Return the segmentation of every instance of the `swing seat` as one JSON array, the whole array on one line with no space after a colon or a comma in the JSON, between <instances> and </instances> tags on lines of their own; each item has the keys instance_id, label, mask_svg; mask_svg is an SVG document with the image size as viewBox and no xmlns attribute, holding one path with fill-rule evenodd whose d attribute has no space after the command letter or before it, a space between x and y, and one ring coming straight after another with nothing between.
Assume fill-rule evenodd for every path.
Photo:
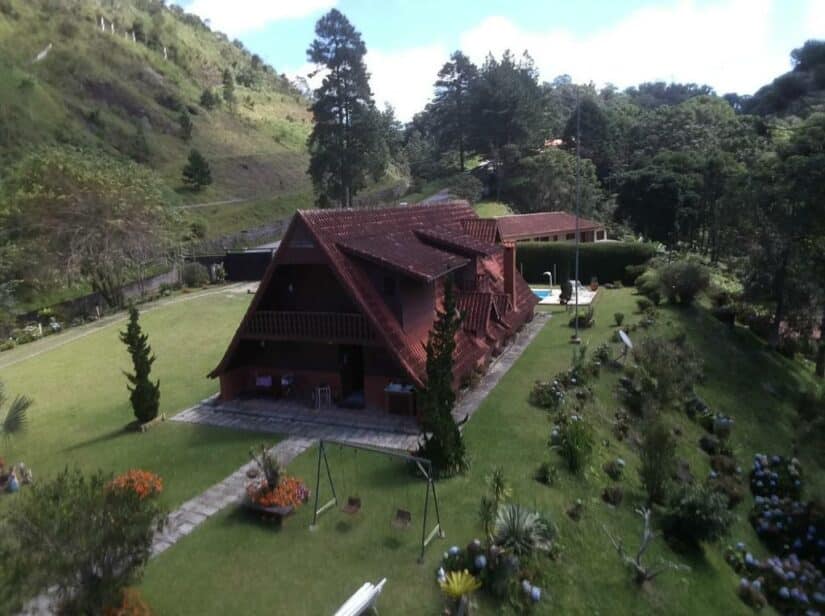
<instances>
[{"instance_id":1,"label":"swing seat","mask_svg":"<svg viewBox=\"0 0 825 616\"><path fill-rule=\"evenodd\" d=\"M361 498L356 496L350 496L348 499L346 504L342 507L342 511L349 514L354 514L359 512L361 508L362 504Z\"/></svg>"},{"instance_id":2,"label":"swing seat","mask_svg":"<svg viewBox=\"0 0 825 616\"><path fill-rule=\"evenodd\" d=\"M409 528L412 522L412 517L410 511L404 509L398 508L393 518L391 523L394 528L403 530Z\"/></svg>"}]
</instances>

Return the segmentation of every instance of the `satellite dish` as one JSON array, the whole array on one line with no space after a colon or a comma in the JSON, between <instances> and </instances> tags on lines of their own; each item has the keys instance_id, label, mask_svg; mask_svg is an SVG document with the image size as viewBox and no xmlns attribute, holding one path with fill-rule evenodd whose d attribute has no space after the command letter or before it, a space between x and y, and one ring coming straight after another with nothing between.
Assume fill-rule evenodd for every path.
<instances>
[{"instance_id":1,"label":"satellite dish","mask_svg":"<svg viewBox=\"0 0 825 616\"><path fill-rule=\"evenodd\" d=\"M627 334L623 330L619 330L618 333L620 338L622 342L629 350L633 350L633 344L631 340Z\"/></svg>"}]
</instances>

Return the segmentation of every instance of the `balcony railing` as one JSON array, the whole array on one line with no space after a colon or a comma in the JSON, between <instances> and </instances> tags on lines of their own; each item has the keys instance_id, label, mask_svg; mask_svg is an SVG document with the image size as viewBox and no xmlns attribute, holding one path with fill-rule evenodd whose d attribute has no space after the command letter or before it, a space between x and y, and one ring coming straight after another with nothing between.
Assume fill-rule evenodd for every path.
<instances>
[{"instance_id":1,"label":"balcony railing","mask_svg":"<svg viewBox=\"0 0 825 616\"><path fill-rule=\"evenodd\" d=\"M347 313L292 311L259 311L252 315L243 332L243 336L249 338L277 340L293 340L326 341L351 343L370 344L376 341L375 333L363 315Z\"/></svg>"}]
</instances>

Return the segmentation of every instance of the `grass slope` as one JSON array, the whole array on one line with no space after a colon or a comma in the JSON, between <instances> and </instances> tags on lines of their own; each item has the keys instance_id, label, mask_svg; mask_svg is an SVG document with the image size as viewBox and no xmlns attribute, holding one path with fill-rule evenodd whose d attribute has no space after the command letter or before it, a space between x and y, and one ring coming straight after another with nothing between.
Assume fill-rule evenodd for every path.
<instances>
[{"instance_id":1,"label":"grass slope","mask_svg":"<svg viewBox=\"0 0 825 616\"><path fill-rule=\"evenodd\" d=\"M609 429L618 403L613 394L618 375L604 371L595 387L598 404L587 412L598 434L596 453L583 478L573 477L560 467L560 483L549 489L531 479L539 463L546 458L561 467L559 458L547 448L550 424L547 414L527 404L527 395L534 380L549 377L568 366L571 354L565 315L553 318L484 403L466 429L466 442L474 463L468 475L438 483L442 520L448 536L432 545L422 566L416 562L425 487L411 478L402 465L378 455L332 450L331 464L340 497L361 495L365 507L354 517L333 510L321 518L320 528L310 533L311 504L301 509L279 529L263 525L234 508L224 511L150 564L141 590L159 614L288 611L292 614L330 613L366 580L389 579L379 605L395 614L437 613L442 602L433 576L442 552L451 544L463 545L480 534L476 514L486 475L500 464L513 486L513 500L547 511L558 525L563 552L559 561L548 563L544 586L547 594L536 613L595 614L744 614L750 612L735 596L737 577L722 560L722 546L706 546L702 553L686 557L674 554L661 542L650 550L649 558L665 557L691 566L691 572L666 573L645 591L636 589L603 532L603 525L624 539L631 550L637 545L641 523L633 509L644 501L637 473L639 456L631 446L614 440ZM680 310L663 307L658 329L669 333L683 329L705 358L709 378L698 390L716 408L737 418L732 441L744 467L755 451L788 453L793 435L793 403L786 394L811 377L798 365L765 353L746 331L729 332L702 309ZM627 289L605 292L596 306L597 325L583 336L592 348L613 335L612 314L619 311L632 315L636 297ZM667 419L682 429L677 455L690 461L694 474L701 479L710 470L707 458L697 447L701 429L674 411ZM617 455L626 458L625 502L614 511L600 500L601 491L609 482L600 465ZM822 491L822 462L804 445L800 454L813 491ZM751 503L749 497L740 507L732 539L759 545L745 518ZM314 482L316 454L315 448L294 460L289 472ZM414 525L408 532L391 529L390 520L397 506L412 510ZM563 513L577 497L587 505L583 520L576 524ZM482 599L480 613L497 614L502 609ZM760 385L769 381L780 395L769 397Z\"/></svg>"},{"instance_id":2,"label":"grass slope","mask_svg":"<svg viewBox=\"0 0 825 616\"><path fill-rule=\"evenodd\" d=\"M39 479L53 475L67 465L89 470L100 468L117 473L137 466L161 474L166 487L162 499L172 507L219 481L246 461L249 446L262 440L254 434L166 421L145 433L125 433L123 428L133 418L122 370L130 369L130 360L118 336L125 322L119 322L20 363L0 369L0 379L5 382L9 396L22 393L34 398L27 432L2 443L2 453L8 462L24 461ZM157 358L152 375L161 382L161 411L170 415L214 393L216 384L204 376L218 361L248 303L248 295L228 292L196 298L180 297L184 300L146 312L141 320ZM27 355L31 349L26 345L3 354L4 365ZM59 344L62 336L73 336L72 330L43 340L43 344Z\"/></svg>"},{"instance_id":3,"label":"grass slope","mask_svg":"<svg viewBox=\"0 0 825 616\"><path fill-rule=\"evenodd\" d=\"M269 68L252 64L252 56L225 38L155 2L115 3L98 0L80 0L68 3L45 0L4 0L0 9L0 147L0 161L9 163L33 146L62 143L99 147L113 156L136 157L135 141L140 129L145 135L149 150L140 160L157 171L172 189L181 186L180 173L191 147L199 149L211 164L214 184L201 193L180 193L181 202L196 203L235 198L270 199L308 189L306 140L312 125L306 102L283 78ZM198 105L203 88L220 91L222 70L229 69L236 75L250 72L256 79L250 88L236 83L236 104L231 108L225 104L210 111ZM183 106L191 108L194 131L189 144L180 137L177 110ZM123 37L139 23L147 43ZM33 59L51 43L52 48L41 62ZM100 31L99 17L105 18L107 32ZM114 21L115 35L108 29ZM164 59L163 46L170 57Z\"/></svg>"}]
</instances>

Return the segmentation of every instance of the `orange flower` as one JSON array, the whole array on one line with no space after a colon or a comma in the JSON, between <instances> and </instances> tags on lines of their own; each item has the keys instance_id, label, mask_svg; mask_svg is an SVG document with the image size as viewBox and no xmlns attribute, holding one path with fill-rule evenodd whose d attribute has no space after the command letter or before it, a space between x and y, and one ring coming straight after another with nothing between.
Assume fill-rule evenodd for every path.
<instances>
[{"instance_id":1,"label":"orange flower","mask_svg":"<svg viewBox=\"0 0 825 616\"><path fill-rule=\"evenodd\" d=\"M250 499L257 504L263 507L292 507L296 508L302 505L308 499L309 491L301 480L293 477L285 476L280 479L279 485L273 490L270 490L265 482L253 483L247 486L247 493Z\"/></svg>"},{"instance_id":2,"label":"orange flower","mask_svg":"<svg viewBox=\"0 0 825 616\"><path fill-rule=\"evenodd\" d=\"M160 494L163 490L163 481L159 476L149 471L138 469L132 469L120 475L119 475L112 480L108 485L108 490L128 490L133 492L142 500Z\"/></svg>"}]
</instances>

